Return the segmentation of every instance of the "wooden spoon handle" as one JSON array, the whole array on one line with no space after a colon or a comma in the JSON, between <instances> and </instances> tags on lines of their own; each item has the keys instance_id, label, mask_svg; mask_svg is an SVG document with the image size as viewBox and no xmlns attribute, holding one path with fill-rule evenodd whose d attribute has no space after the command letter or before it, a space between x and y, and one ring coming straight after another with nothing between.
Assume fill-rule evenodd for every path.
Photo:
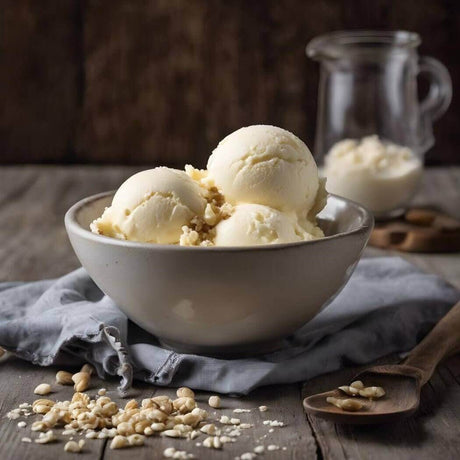
<instances>
[{"instance_id":1,"label":"wooden spoon handle","mask_svg":"<svg viewBox=\"0 0 460 460\"><path fill-rule=\"evenodd\" d=\"M431 331L411 352L404 362L405 365L411 366L419 369L422 375L420 383L423 385L430 379L437 365L445 358L460 351L460 302L457 302L452 308L439 322Z\"/></svg>"}]
</instances>

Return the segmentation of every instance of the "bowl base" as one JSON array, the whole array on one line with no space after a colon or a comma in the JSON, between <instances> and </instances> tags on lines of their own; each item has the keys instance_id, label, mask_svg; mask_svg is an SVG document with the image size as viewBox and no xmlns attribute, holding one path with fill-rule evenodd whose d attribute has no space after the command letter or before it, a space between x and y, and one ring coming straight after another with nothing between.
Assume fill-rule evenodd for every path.
<instances>
[{"instance_id":1,"label":"bowl base","mask_svg":"<svg viewBox=\"0 0 460 460\"><path fill-rule=\"evenodd\" d=\"M202 355L219 358L239 358L252 357L258 355L274 352L283 347L284 342L282 339L273 341L253 343L238 345L221 346L191 345L173 341L161 339L158 340L164 348L172 350L178 353Z\"/></svg>"}]
</instances>

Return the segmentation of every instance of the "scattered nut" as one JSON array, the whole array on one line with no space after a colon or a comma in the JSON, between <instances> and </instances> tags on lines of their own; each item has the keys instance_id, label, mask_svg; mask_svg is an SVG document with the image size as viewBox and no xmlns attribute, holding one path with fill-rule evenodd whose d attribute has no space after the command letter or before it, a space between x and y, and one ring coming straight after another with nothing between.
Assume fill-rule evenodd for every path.
<instances>
[{"instance_id":1,"label":"scattered nut","mask_svg":"<svg viewBox=\"0 0 460 460\"><path fill-rule=\"evenodd\" d=\"M84 372L89 374L90 376L94 374L95 371L93 366L89 364L84 364L81 369L80 372Z\"/></svg>"},{"instance_id":2,"label":"scattered nut","mask_svg":"<svg viewBox=\"0 0 460 460\"><path fill-rule=\"evenodd\" d=\"M110 446L111 449L118 449L123 448L129 446L129 444L128 440L125 436L117 435L112 440Z\"/></svg>"},{"instance_id":3,"label":"scattered nut","mask_svg":"<svg viewBox=\"0 0 460 460\"><path fill-rule=\"evenodd\" d=\"M23 428L27 426L26 422L22 421L21 421L17 423L17 425L19 428Z\"/></svg>"},{"instance_id":4,"label":"scattered nut","mask_svg":"<svg viewBox=\"0 0 460 460\"><path fill-rule=\"evenodd\" d=\"M216 426L213 424L207 424L200 428L200 431L206 434L213 435L216 433Z\"/></svg>"},{"instance_id":5,"label":"scattered nut","mask_svg":"<svg viewBox=\"0 0 460 460\"><path fill-rule=\"evenodd\" d=\"M169 430L163 431L162 434L164 436L176 438L181 437L181 432L177 430L173 429L171 429Z\"/></svg>"},{"instance_id":6,"label":"scattered nut","mask_svg":"<svg viewBox=\"0 0 460 460\"><path fill-rule=\"evenodd\" d=\"M259 410L260 412L264 412L268 410L268 407L264 405L260 406L259 405Z\"/></svg>"},{"instance_id":7,"label":"scattered nut","mask_svg":"<svg viewBox=\"0 0 460 460\"><path fill-rule=\"evenodd\" d=\"M72 385L73 383L72 379L72 375L70 372L64 371L58 371L56 374L56 383L62 385Z\"/></svg>"},{"instance_id":8,"label":"scattered nut","mask_svg":"<svg viewBox=\"0 0 460 460\"><path fill-rule=\"evenodd\" d=\"M341 409L348 411L357 411L361 410L364 406L361 402L355 399L340 399L333 397L327 397L326 400L328 403L332 404Z\"/></svg>"},{"instance_id":9,"label":"scattered nut","mask_svg":"<svg viewBox=\"0 0 460 460\"><path fill-rule=\"evenodd\" d=\"M106 395L107 390L104 388L102 388L98 390L98 394L99 396L103 396Z\"/></svg>"},{"instance_id":10,"label":"scattered nut","mask_svg":"<svg viewBox=\"0 0 460 460\"><path fill-rule=\"evenodd\" d=\"M267 450L270 451L275 451L280 449L280 447L276 445L269 445L268 447L267 445Z\"/></svg>"},{"instance_id":11,"label":"scattered nut","mask_svg":"<svg viewBox=\"0 0 460 460\"><path fill-rule=\"evenodd\" d=\"M382 397L386 394L385 393L384 389L381 387L372 386L370 387L366 387L358 391L360 396L365 397L372 400L373 399L377 399Z\"/></svg>"},{"instance_id":12,"label":"scattered nut","mask_svg":"<svg viewBox=\"0 0 460 460\"><path fill-rule=\"evenodd\" d=\"M43 384L39 384L34 390L34 394L41 395L46 395L50 393L51 391L51 387L50 385L46 383L41 383Z\"/></svg>"},{"instance_id":13,"label":"scattered nut","mask_svg":"<svg viewBox=\"0 0 460 460\"><path fill-rule=\"evenodd\" d=\"M209 406L213 408L219 408L221 405L221 400L219 396L214 396L211 396L208 401Z\"/></svg>"},{"instance_id":14,"label":"scattered nut","mask_svg":"<svg viewBox=\"0 0 460 460\"><path fill-rule=\"evenodd\" d=\"M91 375L87 372L78 372L72 376L72 380L74 383L74 390L77 392L82 392L87 390L89 386L90 376Z\"/></svg>"},{"instance_id":15,"label":"scattered nut","mask_svg":"<svg viewBox=\"0 0 460 460\"><path fill-rule=\"evenodd\" d=\"M222 448L222 444L220 440L217 436L213 436L215 437L209 437L204 440L202 444L203 444L204 447L218 449Z\"/></svg>"},{"instance_id":16,"label":"scattered nut","mask_svg":"<svg viewBox=\"0 0 460 460\"><path fill-rule=\"evenodd\" d=\"M166 428L165 424L163 423L154 423L151 425L151 429L155 432L160 432L165 430Z\"/></svg>"},{"instance_id":17,"label":"scattered nut","mask_svg":"<svg viewBox=\"0 0 460 460\"><path fill-rule=\"evenodd\" d=\"M84 440L80 440L78 443L75 441L69 441L65 444L64 449L64 451L68 452L77 453L81 452L85 442Z\"/></svg>"},{"instance_id":18,"label":"scattered nut","mask_svg":"<svg viewBox=\"0 0 460 460\"><path fill-rule=\"evenodd\" d=\"M194 399L189 397L181 397L173 401L173 405L174 409L175 409L181 413L185 413L190 412L196 407L196 404Z\"/></svg>"},{"instance_id":19,"label":"scattered nut","mask_svg":"<svg viewBox=\"0 0 460 460\"><path fill-rule=\"evenodd\" d=\"M364 385L362 381L358 380L351 383L350 386L351 387L355 388L359 390L364 388Z\"/></svg>"},{"instance_id":20,"label":"scattered nut","mask_svg":"<svg viewBox=\"0 0 460 460\"><path fill-rule=\"evenodd\" d=\"M338 387L338 389L350 396L356 396L358 393L359 395L359 390L356 388L351 386L351 385L349 386L342 386Z\"/></svg>"},{"instance_id":21,"label":"scattered nut","mask_svg":"<svg viewBox=\"0 0 460 460\"><path fill-rule=\"evenodd\" d=\"M179 398L186 397L194 399L195 398L195 394L190 388L186 387L180 387L176 392L177 397Z\"/></svg>"},{"instance_id":22,"label":"scattered nut","mask_svg":"<svg viewBox=\"0 0 460 460\"><path fill-rule=\"evenodd\" d=\"M133 434L127 437L127 438L129 445L134 446L140 446L144 445L145 438L143 435L139 434Z\"/></svg>"},{"instance_id":23,"label":"scattered nut","mask_svg":"<svg viewBox=\"0 0 460 460\"><path fill-rule=\"evenodd\" d=\"M54 435L53 431L51 430L50 430L45 433L40 433L39 438L37 439L35 439L35 443L44 444L50 443L56 441L57 439Z\"/></svg>"}]
</instances>

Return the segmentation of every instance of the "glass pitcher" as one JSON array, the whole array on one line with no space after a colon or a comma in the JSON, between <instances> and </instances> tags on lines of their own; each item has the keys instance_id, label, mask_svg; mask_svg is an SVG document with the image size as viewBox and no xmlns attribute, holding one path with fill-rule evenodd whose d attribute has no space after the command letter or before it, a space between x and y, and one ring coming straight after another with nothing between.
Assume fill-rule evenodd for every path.
<instances>
[{"instance_id":1,"label":"glass pitcher","mask_svg":"<svg viewBox=\"0 0 460 460\"><path fill-rule=\"evenodd\" d=\"M444 113L450 104L452 93L452 85L448 70L438 61L429 57L418 57L417 48L421 41L418 34L404 31L343 31L320 36L312 40L306 47L307 55L321 63L318 99L318 111L315 144L315 153L320 159L338 141L345 138L362 138L369 135L377 134L382 138L400 145L406 146L419 155L423 155L434 143L431 124ZM418 101L417 86L417 78L419 74L426 74L430 81L430 88L424 101Z\"/></svg>"},{"instance_id":2,"label":"glass pitcher","mask_svg":"<svg viewBox=\"0 0 460 460\"><path fill-rule=\"evenodd\" d=\"M317 123L314 149L317 162L322 165L325 155L334 147L334 158L342 156L336 164L334 174L330 171L328 154L326 168L329 191L362 203L372 211L377 218L388 218L401 214L418 188L423 162L423 155L434 143L431 124L445 112L451 101L452 87L448 70L434 58L418 57L417 50L420 40L419 34L402 31L342 31L317 37L308 44L306 50L308 56L320 62ZM417 78L422 73L428 77L430 84L428 93L424 100L418 101ZM343 162L344 150L348 148L350 156ZM411 155L415 161L404 163L404 158ZM394 169L388 168L388 159L394 162ZM387 164L386 169L379 170L379 166ZM363 165L367 161L368 171Z\"/></svg>"}]
</instances>

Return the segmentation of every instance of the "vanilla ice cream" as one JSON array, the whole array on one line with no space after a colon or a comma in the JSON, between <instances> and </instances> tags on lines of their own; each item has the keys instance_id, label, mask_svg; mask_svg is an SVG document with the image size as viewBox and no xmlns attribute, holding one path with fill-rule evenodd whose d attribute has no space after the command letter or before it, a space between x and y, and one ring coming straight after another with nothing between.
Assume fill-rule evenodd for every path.
<instances>
[{"instance_id":1,"label":"vanilla ice cream","mask_svg":"<svg viewBox=\"0 0 460 460\"><path fill-rule=\"evenodd\" d=\"M207 203L202 188L183 171L162 167L136 173L125 181L120 187L114 196L111 206L104 211L103 215L91 224L91 230L96 233L121 239L133 241L166 244L172 244L179 243L183 227L189 225L193 219L204 215Z\"/></svg>"},{"instance_id":2,"label":"vanilla ice cream","mask_svg":"<svg viewBox=\"0 0 460 460\"><path fill-rule=\"evenodd\" d=\"M242 128L232 133L223 139L210 156L207 167L210 177L229 203L236 205L247 203L265 205L280 211L284 211L302 213L306 215L315 204L319 183L317 166L307 146L297 137L288 131L277 127L265 125L257 125Z\"/></svg>"},{"instance_id":3,"label":"vanilla ice cream","mask_svg":"<svg viewBox=\"0 0 460 460\"><path fill-rule=\"evenodd\" d=\"M229 218L221 221L215 228L215 237L214 241L216 246L248 246L264 244L273 244L288 243L314 239L313 235L307 232L299 223L294 214L284 213L264 205L254 204L243 204L236 205L233 212Z\"/></svg>"},{"instance_id":4,"label":"vanilla ice cream","mask_svg":"<svg viewBox=\"0 0 460 460\"><path fill-rule=\"evenodd\" d=\"M272 126L257 125L240 129L226 137L217 147L209 159L207 170L199 170L188 164L183 171L162 167L141 172L131 177L122 184L114 196L112 204L90 227L93 232L107 236L132 241L189 246L240 246L287 243L314 239L325 236L316 223L316 216L326 204L325 179L319 179L316 164L309 150L301 140L286 130Z\"/></svg>"},{"instance_id":5,"label":"vanilla ice cream","mask_svg":"<svg viewBox=\"0 0 460 460\"><path fill-rule=\"evenodd\" d=\"M358 140L346 139L336 143L325 157L325 164L324 173L327 178L328 192L340 195L362 204L378 216L389 214L393 211L406 205L417 190L422 173L422 162L410 149L396 144L380 141L378 136L374 135Z\"/></svg>"}]
</instances>

